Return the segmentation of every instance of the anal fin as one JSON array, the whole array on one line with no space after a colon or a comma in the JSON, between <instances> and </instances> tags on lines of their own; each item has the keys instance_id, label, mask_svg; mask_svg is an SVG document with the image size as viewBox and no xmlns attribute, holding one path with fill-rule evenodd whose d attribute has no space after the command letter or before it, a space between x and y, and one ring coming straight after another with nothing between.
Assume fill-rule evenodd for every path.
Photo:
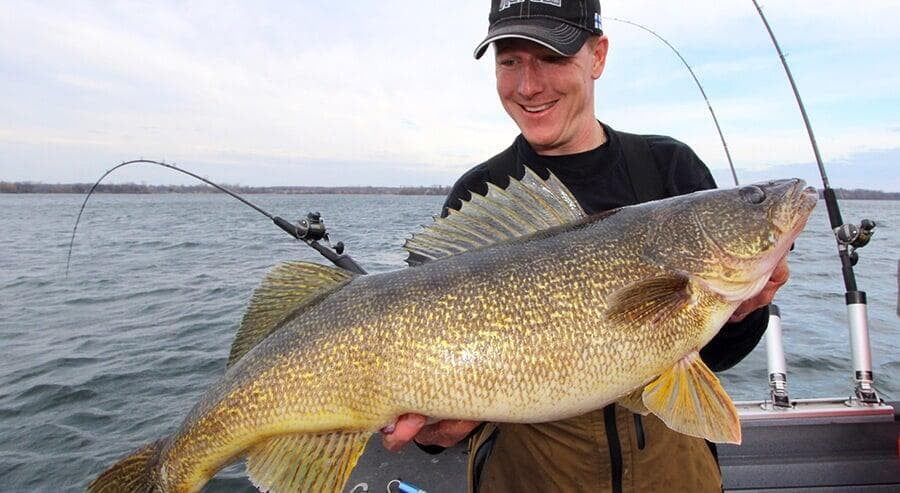
<instances>
[{"instance_id":1,"label":"anal fin","mask_svg":"<svg viewBox=\"0 0 900 493\"><path fill-rule=\"evenodd\" d=\"M641 387L636 390L622 397L616 401L616 403L636 414L646 415L650 413L650 410L643 404L643 394L644 388Z\"/></svg>"},{"instance_id":2,"label":"anal fin","mask_svg":"<svg viewBox=\"0 0 900 493\"><path fill-rule=\"evenodd\" d=\"M362 453L371 434L370 432L333 432L321 434L301 434L278 436L261 443L250 450L246 459L248 475L255 486L264 492L283 493L291 492L340 493Z\"/></svg>"},{"instance_id":3,"label":"anal fin","mask_svg":"<svg viewBox=\"0 0 900 493\"><path fill-rule=\"evenodd\" d=\"M741 444L741 431L739 415L730 398L721 385L718 379L700 358L699 353L695 351L687 355L672 368L662 374L644 388L642 399L647 408L665 422L671 429L685 434L704 438L712 442Z\"/></svg>"}]
</instances>

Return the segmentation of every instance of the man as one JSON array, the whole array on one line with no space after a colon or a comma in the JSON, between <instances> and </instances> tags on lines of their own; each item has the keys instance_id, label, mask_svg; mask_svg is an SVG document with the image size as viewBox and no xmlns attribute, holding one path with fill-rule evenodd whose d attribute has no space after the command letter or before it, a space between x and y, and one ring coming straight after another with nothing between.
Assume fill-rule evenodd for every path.
<instances>
[{"instance_id":1,"label":"man","mask_svg":"<svg viewBox=\"0 0 900 493\"><path fill-rule=\"evenodd\" d=\"M594 81L603 74L609 42L601 30L599 0L492 0L488 37L474 51L479 59L491 43L495 46L496 88L503 106L522 132L508 149L470 170L457 181L445 202L444 215L472 193L485 194L489 182L505 188L509 176L522 177L525 163L544 177L552 171L571 191L588 214L644 201L716 187L709 171L689 147L669 137L633 135L617 132L594 116ZM483 425L470 421L441 421L426 426L425 416L404 415L383 436L385 447L396 451L412 439L424 448L451 446L470 435L470 489L481 491L721 491L721 479L713 445L672 431L653 415L641 417L613 404L588 414L552 423ZM710 369L721 371L734 365L754 348L766 328L769 302L789 275L783 259L761 294L741 305L720 333L700 352Z\"/></svg>"}]
</instances>

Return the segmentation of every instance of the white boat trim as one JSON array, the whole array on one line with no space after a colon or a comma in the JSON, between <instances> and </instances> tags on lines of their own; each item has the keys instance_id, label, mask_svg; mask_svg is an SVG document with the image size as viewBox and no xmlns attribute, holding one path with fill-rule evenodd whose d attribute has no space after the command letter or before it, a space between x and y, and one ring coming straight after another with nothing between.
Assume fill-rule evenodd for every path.
<instances>
[{"instance_id":1,"label":"white boat trim","mask_svg":"<svg viewBox=\"0 0 900 493\"><path fill-rule=\"evenodd\" d=\"M837 423L844 422L866 422L893 421L895 410L891 405L885 403L877 404L865 404L854 398L818 398L792 400L790 408L781 408L773 406L771 400L757 401L740 401L735 403L741 418L742 427L769 426L779 422L792 425Z\"/></svg>"}]
</instances>

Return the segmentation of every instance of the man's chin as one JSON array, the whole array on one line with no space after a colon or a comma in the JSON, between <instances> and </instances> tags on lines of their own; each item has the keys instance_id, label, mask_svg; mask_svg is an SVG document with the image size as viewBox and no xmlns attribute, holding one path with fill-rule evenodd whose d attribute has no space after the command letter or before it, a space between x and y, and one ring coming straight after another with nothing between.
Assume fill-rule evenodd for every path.
<instances>
[{"instance_id":1,"label":"man's chin","mask_svg":"<svg viewBox=\"0 0 900 493\"><path fill-rule=\"evenodd\" d=\"M559 147L558 136L550 132L520 127L522 130L523 135L528 142L536 151L549 150Z\"/></svg>"}]
</instances>

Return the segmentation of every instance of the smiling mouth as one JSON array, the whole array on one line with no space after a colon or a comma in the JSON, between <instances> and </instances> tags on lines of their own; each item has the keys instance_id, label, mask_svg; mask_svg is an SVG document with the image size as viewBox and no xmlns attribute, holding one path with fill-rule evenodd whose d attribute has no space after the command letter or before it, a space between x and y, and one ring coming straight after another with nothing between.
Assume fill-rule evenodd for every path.
<instances>
[{"instance_id":1,"label":"smiling mouth","mask_svg":"<svg viewBox=\"0 0 900 493\"><path fill-rule=\"evenodd\" d=\"M539 113L549 109L555 105L556 101L551 102L540 105L532 105L528 106L520 104L520 107L527 113Z\"/></svg>"}]
</instances>

